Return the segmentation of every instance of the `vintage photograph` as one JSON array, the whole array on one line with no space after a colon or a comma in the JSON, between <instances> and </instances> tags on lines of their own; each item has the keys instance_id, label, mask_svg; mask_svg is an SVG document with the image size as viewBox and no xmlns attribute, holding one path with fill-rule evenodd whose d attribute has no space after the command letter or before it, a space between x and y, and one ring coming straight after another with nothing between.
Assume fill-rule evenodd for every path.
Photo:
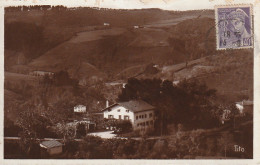
<instances>
[{"instance_id":1,"label":"vintage photograph","mask_svg":"<svg viewBox=\"0 0 260 165\"><path fill-rule=\"evenodd\" d=\"M178 10L163 10L158 8L140 9L116 9L81 7L45 6L21 6L5 7L4 12L4 159L253 159L253 74L254 58L252 17L251 6L220 6L214 9L177 11Z\"/></svg>"}]
</instances>

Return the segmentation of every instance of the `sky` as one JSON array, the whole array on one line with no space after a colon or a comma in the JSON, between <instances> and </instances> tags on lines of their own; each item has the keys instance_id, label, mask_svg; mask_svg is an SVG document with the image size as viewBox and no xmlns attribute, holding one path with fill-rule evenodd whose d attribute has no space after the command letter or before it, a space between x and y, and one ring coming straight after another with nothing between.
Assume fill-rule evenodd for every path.
<instances>
[{"instance_id":1,"label":"sky","mask_svg":"<svg viewBox=\"0 0 260 165\"><path fill-rule=\"evenodd\" d=\"M71 7L85 6L92 7L110 8L119 9L131 9L152 8L159 8L167 10L187 10L210 9L214 9L214 5L227 4L232 2L233 3L241 4L242 3L254 3L259 0L0 0L0 4L1 3L7 6L20 5L31 5L35 4L40 5L60 5L62 4Z\"/></svg>"}]
</instances>

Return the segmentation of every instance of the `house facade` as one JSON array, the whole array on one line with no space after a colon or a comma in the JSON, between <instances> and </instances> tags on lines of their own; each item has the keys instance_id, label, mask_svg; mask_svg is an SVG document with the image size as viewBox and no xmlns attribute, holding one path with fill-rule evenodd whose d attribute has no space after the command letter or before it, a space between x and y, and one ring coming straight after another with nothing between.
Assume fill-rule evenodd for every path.
<instances>
[{"instance_id":1,"label":"house facade","mask_svg":"<svg viewBox=\"0 0 260 165\"><path fill-rule=\"evenodd\" d=\"M39 77L47 75L47 76L51 76L51 77L55 74L53 72L45 71L32 71L34 72L30 72L29 75L35 76L39 76Z\"/></svg>"},{"instance_id":2,"label":"house facade","mask_svg":"<svg viewBox=\"0 0 260 165\"><path fill-rule=\"evenodd\" d=\"M253 101L248 100L244 100L240 102L236 102L236 107L239 111L239 112L241 115L245 115L246 113L249 114L253 114Z\"/></svg>"},{"instance_id":3,"label":"house facade","mask_svg":"<svg viewBox=\"0 0 260 165\"><path fill-rule=\"evenodd\" d=\"M128 120L131 122L134 130L139 130L143 129L154 128L154 115L155 107L141 100L133 100L126 102L122 102L116 103L102 110L104 115L104 118L109 119Z\"/></svg>"},{"instance_id":4,"label":"house facade","mask_svg":"<svg viewBox=\"0 0 260 165\"><path fill-rule=\"evenodd\" d=\"M82 105L78 105L74 107L74 112L79 113L86 113L86 106Z\"/></svg>"}]
</instances>

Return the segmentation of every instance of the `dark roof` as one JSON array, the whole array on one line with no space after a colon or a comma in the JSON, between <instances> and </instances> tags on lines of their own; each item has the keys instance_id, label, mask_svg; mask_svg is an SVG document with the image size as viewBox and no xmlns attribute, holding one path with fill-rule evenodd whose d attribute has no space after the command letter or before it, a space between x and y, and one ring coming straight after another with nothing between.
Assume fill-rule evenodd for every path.
<instances>
[{"instance_id":1,"label":"dark roof","mask_svg":"<svg viewBox=\"0 0 260 165\"><path fill-rule=\"evenodd\" d=\"M62 146L62 143L59 142L55 140L51 140L49 141L45 141L41 142L41 145L45 146L47 148L51 148L55 147Z\"/></svg>"},{"instance_id":2,"label":"dark roof","mask_svg":"<svg viewBox=\"0 0 260 165\"><path fill-rule=\"evenodd\" d=\"M142 111L155 109L155 107L149 104L144 101L140 100L130 100L132 101L122 102L116 103L102 110L103 111L111 108L117 105L122 106L127 109L134 112L138 112Z\"/></svg>"},{"instance_id":3,"label":"dark roof","mask_svg":"<svg viewBox=\"0 0 260 165\"><path fill-rule=\"evenodd\" d=\"M87 107L84 105L77 105L73 108L78 107Z\"/></svg>"}]
</instances>

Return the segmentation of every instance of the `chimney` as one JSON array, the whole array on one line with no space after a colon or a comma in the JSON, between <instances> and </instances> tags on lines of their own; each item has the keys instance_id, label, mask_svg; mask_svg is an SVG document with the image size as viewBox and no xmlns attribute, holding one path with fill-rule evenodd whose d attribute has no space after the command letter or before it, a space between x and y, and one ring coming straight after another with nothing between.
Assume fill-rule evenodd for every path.
<instances>
[{"instance_id":1,"label":"chimney","mask_svg":"<svg viewBox=\"0 0 260 165\"><path fill-rule=\"evenodd\" d=\"M106 108L109 107L109 102L110 101L106 100Z\"/></svg>"}]
</instances>

